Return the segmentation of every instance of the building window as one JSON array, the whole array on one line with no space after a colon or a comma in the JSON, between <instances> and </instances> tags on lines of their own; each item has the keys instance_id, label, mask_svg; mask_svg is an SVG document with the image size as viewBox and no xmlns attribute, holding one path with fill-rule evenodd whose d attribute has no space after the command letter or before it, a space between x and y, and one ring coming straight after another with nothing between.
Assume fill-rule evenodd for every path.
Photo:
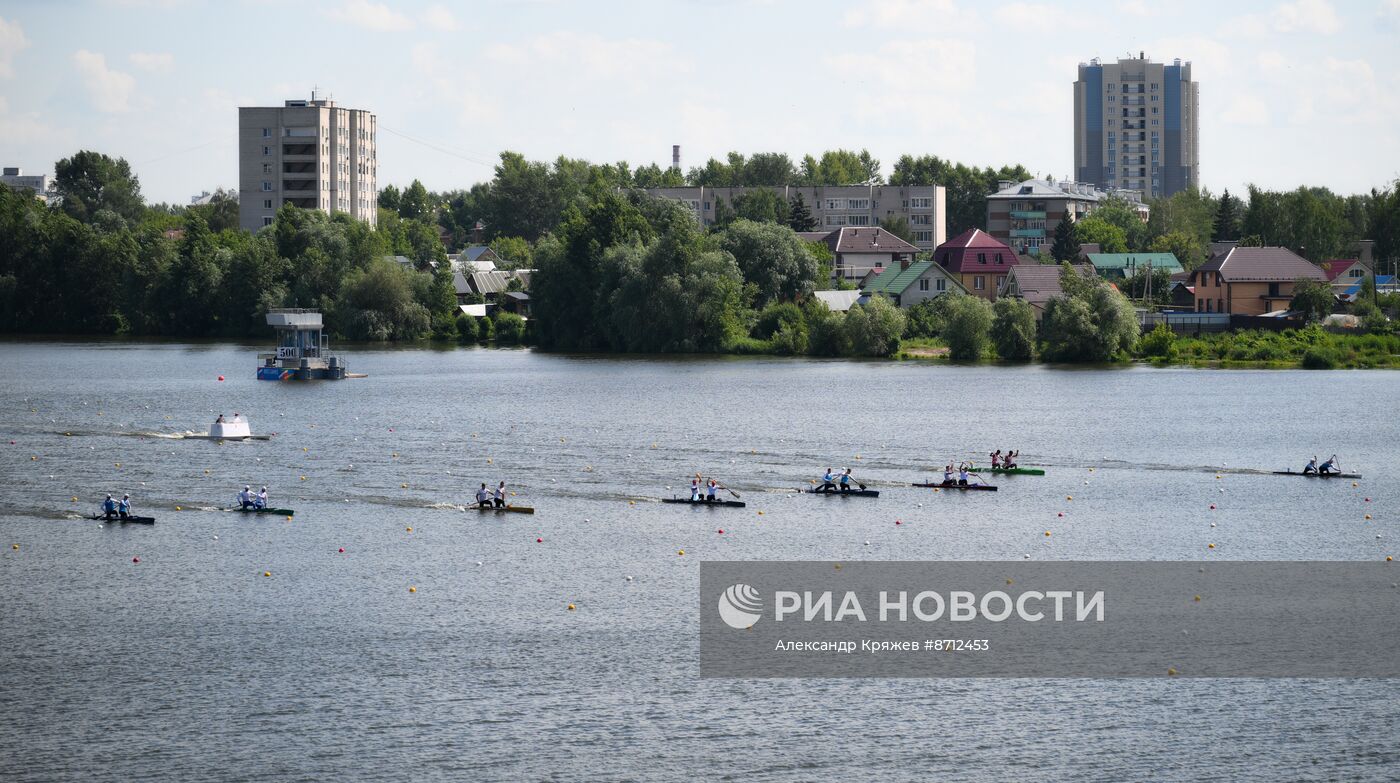
<instances>
[{"instance_id":1,"label":"building window","mask_svg":"<svg viewBox=\"0 0 1400 783\"><path fill-rule=\"evenodd\" d=\"M870 226L870 215L850 215L848 218L848 225L855 226Z\"/></svg>"},{"instance_id":2,"label":"building window","mask_svg":"<svg viewBox=\"0 0 1400 783\"><path fill-rule=\"evenodd\" d=\"M265 199L263 203L263 209L273 209L273 201L270 199Z\"/></svg>"},{"instance_id":3,"label":"building window","mask_svg":"<svg viewBox=\"0 0 1400 783\"><path fill-rule=\"evenodd\" d=\"M870 209L870 199L848 199L848 209Z\"/></svg>"},{"instance_id":4,"label":"building window","mask_svg":"<svg viewBox=\"0 0 1400 783\"><path fill-rule=\"evenodd\" d=\"M272 152L272 146L263 146L263 156L271 156Z\"/></svg>"},{"instance_id":5,"label":"building window","mask_svg":"<svg viewBox=\"0 0 1400 783\"><path fill-rule=\"evenodd\" d=\"M926 209L932 207L932 197L916 197L908 200L908 207L915 209Z\"/></svg>"},{"instance_id":6,"label":"building window","mask_svg":"<svg viewBox=\"0 0 1400 783\"><path fill-rule=\"evenodd\" d=\"M274 220L273 216L262 216L262 224L264 227L272 225Z\"/></svg>"},{"instance_id":7,"label":"building window","mask_svg":"<svg viewBox=\"0 0 1400 783\"><path fill-rule=\"evenodd\" d=\"M931 225L932 215L926 214L914 214L909 216L910 225Z\"/></svg>"},{"instance_id":8,"label":"building window","mask_svg":"<svg viewBox=\"0 0 1400 783\"><path fill-rule=\"evenodd\" d=\"M974 276L974 290L985 290L985 278L982 276Z\"/></svg>"},{"instance_id":9,"label":"building window","mask_svg":"<svg viewBox=\"0 0 1400 783\"><path fill-rule=\"evenodd\" d=\"M923 292L929 291L929 280L926 278L921 278L919 281L919 290Z\"/></svg>"},{"instance_id":10,"label":"building window","mask_svg":"<svg viewBox=\"0 0 1400 783\"><path fill-rule=\"evenodd\" d=\"M825 208L829 210L837 209L841 209L841 199L829 198L825 200Z\"/></svg>"},{"instance_id":11,"label":"building window","mask_svg":"<svg viewBox=\"0 0 1400 783\"><path fill-rule=\"evenodd\" d=\"M995 255L994 262L999 265L1003 263L1002 254L997 252Z\"/></svg>"},{"instance_id":12,"label":"building window","mask_svg":"<svg viewBox=\"0 0 1400 783\"><path fill-rule=\"evenodd\" d=\"M942 292L946 290L946 280L941 277L936 280L935 287L935 291Z\"/></svg>"},{"instance_id":13,"label":"building window","mask_svg":"<svg viewBox=\"0 0 1400 783\"><path fill-rule=\"evenodd\" d=\"M917 243L932 243L932 231L916 231L911 233L913 233L914 241Z\"/></svg>"},{"instance_id":14,"label":"building window","mask_svg":"<svg viewBox=\"0 0 1400 783\"><path fill-rule=\"evenodd\" d=\"M271 137L272 133L270 128L262 128L262 135L265 139Z\"/></svg>"},{"instance_id":15,"label":"building window","mask_svg":"<svg viewBox=\"0 0 1400 783\"><path fill-rule=\"evenodd\" d=\"M262 181L262 190L266 192L270 192L273 190L272 183L269 181Z\"/></svg>"},{"instance_id":16,"label":"building window","mask_svg":"<svg viewBox=\"0 0 1400 783\"><path fill-rule=\"evenodd\" d=\"M987 262L985 253L977 253L977 260L979 264L986 264Z\"/></svg>"},{"instance_id":17,"label":"building window","mask_svg":"<svg viewBox=\"0 0 1400 783\"><path fill-rule=\"evenodd\" d=\"M268 163L263 163L263 173L267 174L272 173L272 164Z\"/></svg>"}]
</instances>

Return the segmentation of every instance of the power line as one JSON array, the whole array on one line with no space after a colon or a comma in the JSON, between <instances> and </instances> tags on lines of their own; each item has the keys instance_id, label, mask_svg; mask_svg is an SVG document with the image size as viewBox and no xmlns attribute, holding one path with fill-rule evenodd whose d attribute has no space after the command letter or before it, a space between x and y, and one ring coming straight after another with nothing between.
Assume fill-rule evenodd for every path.
<instances>
[{"instance_id":1,"label":"power line","mask_svg":"<svg viewBox=\"0 0 1400 783\"><path fill-rule=\"evenodd\" d=\"M496 163L481 160L470 155L436 143L421 139L386 126L380 125L380 129L435 151L477 164L491 167Z\"/></svg>"},{"instance_id":2,"label":"power line","mask_svg":"<svg viewBox=\"0 0 1400 783\"><path fill-rule=\"evenodd\" d=\"M153 158L137 162L138 167L159 162L205 148L215 144L227 142L233 136L230 134L200 144L195 146Z\"/></svg>"}]
</instances>

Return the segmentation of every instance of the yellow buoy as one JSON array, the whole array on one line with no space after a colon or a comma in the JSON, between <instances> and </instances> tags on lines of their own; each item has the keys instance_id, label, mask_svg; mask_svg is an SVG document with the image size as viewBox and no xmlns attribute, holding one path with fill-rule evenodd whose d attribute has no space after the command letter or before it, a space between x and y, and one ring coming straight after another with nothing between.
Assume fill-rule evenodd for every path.
<instances>
[{"instance_id":1,"label":"yellow buoy","mask_svg":"<svg viewBox=\"0 0 1400 783\"><path fill-rule=\"evenodd\" d=\"M629 505L635 505L635 501L631 500L629 500Z\"/></svg>"},{"instance_id":2,"label":"yellow buoy","mask_svg":"<svg viewBox=\"0 0 1400 783\"><path fill-rule=\"evenodd\" d=\"M416 593L416 586L410 586L409 591L411 593Z\"/></svg>"},{"instance_id":3,"label":"yellow buoy","mask_svg":"<svg viewBox=\"0 0 1400 783\"><path fill-rule=\"evenodd\" d=\"M181 511L182 509L182 507L177 505L175 508L176 511Z\"/></svg>"},{"instance_id":4,"label":"yellow buoy","mask_svg":"<svg viewBox=\"0 0 1400 783\"><path fill-rule=\"evenodd\" d=\"M1392 562L1392 556L1387 556L1386 558L1386 562ZM18 548L18 545L15 545L15 548Z\"/></svg>"},{"instance_id":5,"label":"yellow buoy","mask_svg":"<svg viewBox=\"0 0 1400 783\"><path fill-rule=\"evenodd\" d=\"M684 556L685 552L682 548L681 550L678 550L678 556Z\"/></svg>"},{"instance_id":6,"label":"yellow buoy","mask_svg":"<svg viewBox=\"0 0 1400 783\"><path fill-rule=\"evenodd\" d=\"M1354 488L1358 486L1358 484L1357 482L1353 482L1352 485Z\"/></svg>"},{"instance_id":7,"label":"yellow buoy","mask_svg":"<svg viewBox=\"0 0 1400 783\"><path fill-rule=\"evenodd\" d=\"M575 611L576 607L573 603L571 603L567 605L567 610L570 611Z\"/></svg>"},{"instance_id":8,"label":"yellow buoy","mask_svg":"<svg viewBox=\"0 0 1400 783\"><path fill-rule=\"evenodd\" d=\"M410 532L409 533L413 532L413 528L410 526L408 527L406 527L406 532Z\"/></svg>"},{"instance_id":9,"label":"yellow buoy","mask_svg":"<svg viewBox=\"0 0 1400 783\"><path fill-rule=\"evenodd\" d=\"M79 499L75 496L71 497L71 502L75 502Z\"/></svg>"},{"instance_id":10,"label":"yellow buoy","mask_svg":"<svg viewBox=\"0 0 1400 783\"><path fill-rule=\"evenodd\" d=\"M1066 500L1068 501L1072 501L1073 500L1072 496L1066 496Z\"/></svg>"},{"instance_id":11,"label":"yellow buoy","mask_svg":"<svg viewBox=\"0 0 1400 783\"><path fill-rule=\"evenodd\" d=\"M12 543L12 550L17 550L21 547L18 543L14 543L13 545Z\"/></svg>"},{"instance_id":12,"label":"yellow buoy","mask_svg":"<svg viewBox=\"0 0 1400 783\"><path fill-rule=\"evenodd\" d=\"M1199 603L1202 599L1200 595L1195 595L1194 597L1194 601Z\"/></svg>"},{"instance_id":13,"label":"yellow buoy","mask_svg":"<svg viewBox=\"0 0 1400 783\"><path fill-rule=\"evenodd\" d=\"M1014 584L1014 580L1012 579L1008 579L1007 578L1006 583L1008 586Z\"/></svg>"},{"instance_id":14,"label":"yellow buoy","mask_svg":"<svg viewBox=\"0 0 1400 783\"><path fill-rule=\"evenodd\" d=\"M1366 519L1364 520L1371 520L1372 518L1373 517L1369 514L1366 514L1364 518Z\"/></svg>"},{"instance_id":15,"label":"yellow buoy","mask_svg":"<svg viewBox=\"0 0 1400 783\"><path fill-rule=\"evenodd\" d=\"M303 447L303 452L307 452L308 450L308 448L307 447Z\"/></svg>"},{"instance_id":16,"label":"yellow buoy","mask_svg":"<svg viewBox=\"0 0 1400 783\"><path fill-rule=\"evenodd\" d=\"M116 468L120 468L121 467L121 463L119 462L114 463L114 464Z\"/></svg>"},{"instance_id":17,"label":"yellow buoy","mask_svg":"<svg viewBox=\"0 0 1400 783\"><path fill-rule=\"evenodd\" d=\"M1051 536L1051 531L1046 530L1044 534L1047 537Z\"/></svg>"},{"instance_id":18,"label":"yellow buoy","mask_svg":"<svg viewBox=\"0 0 1400 783\"><path fill-rule=\"evenodd\" d=\"M1171 676L1175 676L1177 675L1177 671L1175 668L1171 668L1169 667L1167 671L1168 675Z\"/></svg>"},{"instance_id":19,"label":"yellow buoy","mask_svg":"<svg viewBox=\"0 0 1400 783\"><path fill-rule=\"evenodd\" d=\"M305 481L306 479L307 478L303 475L299 477L301 481Z\"/></svg>"},{"instance_id":20,"label":"yellow buoy","mask_svg":"<svg viewBox=\"0 0 1400 783\"><path fill-rule=\"evenodd\" d=\"M1215 548L1215 544L1213 543L1209 543L1208 545L1208 549L1213 549Z\"/></svg>"},{"instance_id":21,"label":"yellow buoy","mask_svg":"<svg viewBox=\"0 0 1400 783\"><path fill-rule=\"evenodd\" d=\"M406 488L409 486L405 483L401 483L401 488Z\"/></svg>"},{"instance_id":22,"label":"yellow buoy","mask_svg":"<svg viewBox=\"0 0 1400 783\"><path fill-rule=\"evenodd\" d=\"M764 512L760 510L760 511L757 512L758 515L764 515Z\"/></svg>"},{"instance_id":23,"label":"yellow buoy","mask_svg":"<svg viewBox=\"0 0 1400 783\"><path fill-rule=\"evenodd\" d=\"M286 518L287 521L292 521L293 517L290 515L289 514Z\"/></svg>"},{"instance_id":24,"label":"yellow buoy","mask_svg":"<svg viewBox=\"0 0 1400 783\"><path fill-rule=\"evenodd\" d=\"M211 471L209 469L205 469L204 472L205 475L209 475Z\"/></svg>"},{"instance_id":25,"label":"yellow buoy","mask_svg":"<svg viewBox=\"0 0 1400 783\"><path fill-rule=\"evenodd\" d=\"M263 574L264 577L270 577L271 575L270 571L264 571Z\"/></svg>"},{"instance_id":26,"label":"yellow buoy","mask_svg":"<svg viewBox=\"0 0 1400 783\"><path fill-rule=\"evenodd\" d=\"M834 569L837 570L841 570L842 566L838 563L839 564L834 564Z\"/></svg>"}]
</instances>

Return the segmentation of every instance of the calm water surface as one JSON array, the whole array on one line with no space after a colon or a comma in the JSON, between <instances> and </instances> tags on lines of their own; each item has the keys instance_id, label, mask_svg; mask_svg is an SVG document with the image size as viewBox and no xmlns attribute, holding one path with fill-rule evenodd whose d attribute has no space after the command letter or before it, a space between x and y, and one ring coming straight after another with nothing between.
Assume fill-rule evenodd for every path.
<instances>
[{"instance_id":1,"label":"calm water surface","mask_svg":"<svg viewBox=\"0 0 1400 783\"><path fill-rule=\"evenodd\" d=\"M1400 684L1391 681L1129 680L703 681L697 678L696 577L701 559L1375 559L1400 552L1394 465L1400 462L1399 373L963 368L912 363L565 357L518 351L353 350L350 367L371 377L333 384L278 384L253 381L255 346L0 342L0 562L0 780L266 779L565 780L1005 780L1393 780L1400 776ZM949 459L982 456L993 448L1016 448L1047 477L1003 477L999 493L944 494L907 487ZM660 505L697 470L726 479L750 504L740 511ZM849 466L883 491L878 500L801 497L790 492L827 467ZM272 441L224 445L169 437L238 411ZM464 513L476 484L504 478L536 516ZM245 483L268 484L275 504L296 508L295 522L218 512ZM1259 475L1333 453L1366 477L1359 485ZM103 527L85 519L106 492L129 492L156 526Z\"/></svg>"}]
</instances>

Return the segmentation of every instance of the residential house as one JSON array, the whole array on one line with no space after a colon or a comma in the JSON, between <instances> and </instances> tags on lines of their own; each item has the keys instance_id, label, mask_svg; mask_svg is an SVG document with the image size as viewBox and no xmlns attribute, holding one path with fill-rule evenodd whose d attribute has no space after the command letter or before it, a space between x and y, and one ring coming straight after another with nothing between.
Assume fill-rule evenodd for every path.
<instances>
[{"instance_id":1,"label":"residential house","mask_svg":"<svg viewBox=\"0 0 1400 783\"><path fill-rule=\"evenodd\" d=\"M502 259L488 246L477 245L464 248L457 258L458 263L465 263L472 267L472 271L483 272L496 271L502 264Z\"/></svg>"},{"instance_id":2,"label":"residential house","mask_svg":"<svg viewBox=\"0 0 1400 783\"><path fill-rule=\"evenodd\" d=\"M919 248L905 241L883 228L855 228L847 227L831 231L820 240L826 244L833 254L833 274L834 278L856 281L863 280L872 269L898 267L901 262L912 262Z\"/></svg>"},{"instance_id":3,"label":"residential house","mask_svg":"<svg viewBox=\"0 0 1400 783\"><path fill-rule=\"evenodd\" d=\"M994 301L1010 269L1020 264L1034 264L1034 261L1020 257L1005 244L982 230L973 228L942 244L935 250L933 260L954 276L968 293Z\"/></svg>"},{"instance_id":4,"label":"residential house","mask_svg":"<svg viewBox=\"0 0 1400 783\"><path fill-rule=\"evenodd\" d=\"M1295 280L1308 279L1326 283L1328 279L1321 269L1284 247L1233 247L1192 272L1190 282L1194 290L1196 312L1262 315L1287 308L1292 298Z\"/></svg>"},{"instance_id":5,"label":"residential house","mask_svg":"<svg viewBox=\"0 0 1400 783\"><path fill-rule=\"evenodd\" d=\"M1394 293L1397 289L1395 275L1376 275L1373 279L1378 293ZM1360 295L1362 287L1362 283L1355 283L1340 291L1334 288L1334 293L1346 302L1355 302Z\"/></svg>"},{"instance_id":6,"label":"residential house","mask_svg":"<svg viewBox=\"0 0 1400 783\"><path fill-rule=\"evenodd\" d=\"M1373 270L1365 263L1358 259L1333 259L1323 262L1319 265L1336 294L1341 295L1353 287L1358 287L1365 280L1374 276Z\"/></svg>"},{"instance_id":7,"label":"residential house","mask_svg":"<svg viewBox=\"0 0 1400 783\"><path fill-rule=\"evenodd\" d=\"M506 291L499 295L498 304L504 311L513 313L526 319L530 316L530 295L523 291Z\"/></svg>"},{"instance_id":8,"label":"residential house","mask_svg":"<svg viewBox=\"0 0 1400 783\"><path fill-rule=\"evenodd\" d=\"M1063 220L1076 221L1089 213L1110 196L1121 199L1135 209L1142 220L1147 221L1149 210L1138 191L1125 190L1103 191L1089 184L1032 179L1019 183L1000 181L997 191L987 196L987 232L1005 242L1019 254L1036 256L1053 243L1056 229Z\"/></svg>"},{"instance_id":9,"label":"residential house","mask_svg":"<svg viewBox=\"0 0 1400 783\"><path fill-rule=\"evenodd\" d=\"M1195 311L1195 290L1187 281L1175 280L1170 283L1168 290L1169 306L1174 310Z\"/></svg>"},{"instance_id":10,"label":"residential house","mask_svg":"<svg viewBox=\"0 0 1400 783\"><path fill-rule=\"evenodd\" d=\"M1154 272L1165 270L1170 274L1182 273L1184 269L1173 253L1087 253L1087 260L1094 267L1098 274L1110 280L1120 280L1132 277L1140 271L1145 271L1150 267Z\"/></svg>"},{"instance_id":11,"label":"residential house","mask_svg":"<svg viewBox=\"0 0 1400 783\"><path fill-rule=\"evenodd\" d=\"M1000 287L999 296L1019 298L1031 305L1037 321L1042 319L1047 302L1052 299L1064 295L1061 283L1062 266L1050 264L1019 264L1009 269ZM1097 274L1091 264L1076 264L1072 266L1073 270L1086 278L1092 278Z\"/></svg>"},{"instance_id":12,"label":"residential house","mask_svg":"<svg viewBox=\"0 0 1400 783\"><path fill-rule=\"evenodd\" d=\"M967 293L966 289L951 273L933 261L905 261L886 270L863 286L863 292L870 296L881 294L887 297L898 307L908 308L920 302L935 298L951 291Z\"/></svg>"}]
</instances>

